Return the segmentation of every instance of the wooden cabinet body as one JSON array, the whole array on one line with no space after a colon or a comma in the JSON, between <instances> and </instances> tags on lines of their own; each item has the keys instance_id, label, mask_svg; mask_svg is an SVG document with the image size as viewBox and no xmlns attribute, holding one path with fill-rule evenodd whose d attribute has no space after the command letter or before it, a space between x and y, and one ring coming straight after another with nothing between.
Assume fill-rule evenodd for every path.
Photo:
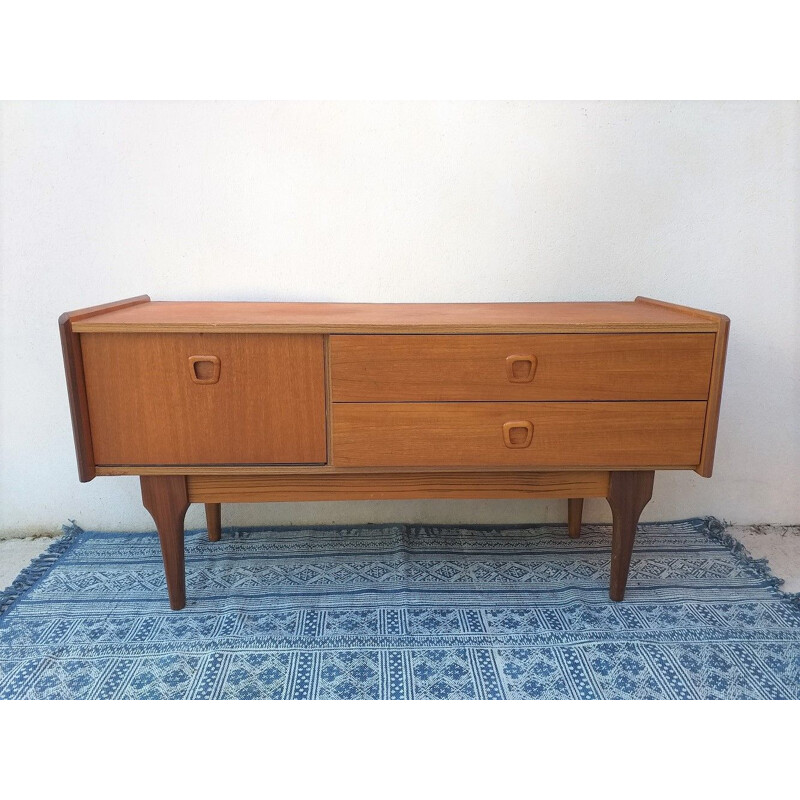
<instances>
[{"instance_id":1,"label":"wooden cabinet body","mask_svg":"<svg viewBox=\"0 0 800 800\"><path fill-rule=\"evenodd\" d=\"M423 304L154 303L143 297L62 315L60 324L80 479L122 474L142 476L143 499L159 530L173 609L184 605L182 521L189 502L206 502L211 539L219 538L220 502L274 500L448 497L565 497L570 499L570 534L579 535L582 497L607 496L614 516L611 596L622 599L638 514L649 499L655 469L688 469L711 476L729 321L723 315L642 299L627 303Z\"/></svg>"}]
</instances>

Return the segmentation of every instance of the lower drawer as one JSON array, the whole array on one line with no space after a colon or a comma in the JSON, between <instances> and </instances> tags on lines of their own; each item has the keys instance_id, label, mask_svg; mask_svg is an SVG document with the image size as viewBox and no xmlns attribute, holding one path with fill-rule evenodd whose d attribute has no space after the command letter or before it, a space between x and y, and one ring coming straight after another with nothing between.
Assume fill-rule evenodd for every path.
<instances>
[{"instance_id":1,"label":"lower drawer","mask_svg":"<svg viewBox=\"0 0 800 800\"><path fill-rule=\"evenodd\" d=\"M375 403L333 404L332 425L332 462L337 467L482 466L586 467L631 468L692 467L699 462L703 434L706 402L670 401L665 402L461 403Z\"/></svg>"}]
</instances>

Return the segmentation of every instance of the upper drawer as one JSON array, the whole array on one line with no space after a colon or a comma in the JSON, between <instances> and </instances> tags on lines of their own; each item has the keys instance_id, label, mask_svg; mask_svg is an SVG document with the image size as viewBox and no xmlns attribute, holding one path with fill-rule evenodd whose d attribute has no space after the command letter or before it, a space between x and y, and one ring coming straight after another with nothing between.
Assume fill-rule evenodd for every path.
<instances>
[{"instance_id":1,"label":"upper drawer","mask_svg":"<svg viewBox=\"0 0 800 800\"><path fill-rule=\"evenodd\" d=\"M326 439L323 339L319 335L231 334L90 333L80 335L95 462L99 465L184 465L325 463Z\"/></svg>"},{"instance_id":2,"label":"upper drawer","mask_svg":"<svg viewBox=\"0 0 800 800\"><path fill-rule=\"evenodd\" d=\"M336 402L511 400L701 400L707 399L715 335L702 333L628 334L574 334L420 335L331 335L330 352L332 399Z\"/></svg>"}]
</instances>

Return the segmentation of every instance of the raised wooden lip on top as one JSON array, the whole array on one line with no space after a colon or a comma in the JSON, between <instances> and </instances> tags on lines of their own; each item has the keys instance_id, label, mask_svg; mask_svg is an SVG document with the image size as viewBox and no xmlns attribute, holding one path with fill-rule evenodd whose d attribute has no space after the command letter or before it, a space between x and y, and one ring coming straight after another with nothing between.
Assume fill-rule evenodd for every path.
<instances>
[{"instance_id":1,"label":"raised wooden lip on top","mask_svg":"<svg viewBox=\"0 0 800 800\"><path fill-rule=\"evenodd\" d=\"M649 332L717 332L719 315L641 298L634 301L612 302L422 304L223 302L183 302L161 301L98 309L96 313L73 319L72 330L77 333L104 332L172 332L277 333L282 332L334 334L341 333L495 333L578 332L593 333L630 331Z\"/></svg>"}]
</instances>

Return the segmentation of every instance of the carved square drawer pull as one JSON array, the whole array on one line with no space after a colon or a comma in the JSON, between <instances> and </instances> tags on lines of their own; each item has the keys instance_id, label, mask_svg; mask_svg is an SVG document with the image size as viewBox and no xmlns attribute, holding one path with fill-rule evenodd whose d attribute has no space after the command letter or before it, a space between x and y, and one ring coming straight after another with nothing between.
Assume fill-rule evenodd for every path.
<instances>
[{"instance_id":1,"label":"carved square drawer pull","mask_svg":"<svg viewBox=\"0 0 800 800\"><path fill-rule=\"evenodd\" d=\"M220 375L220 360L217 356L207 355L199 355L189 357L190 367L190 374L193 382L200 384L213 384L218 383Z\"/></svg>"},{"instance_id":2,"label":"carved square drawer pull","mask_svg":"<svg viewBox=\"0 0 800 800\"><path fill-rule=\"evenodd\" d=\"M535 356L531 355L521 355L511 355L506 358L506 371L509 382L516 383L526 383L532 381L536 370L537 360Z\"/></svg>"},{"instance_id":3,"label":"carved square drawer pull","mask_svg":"<svg viewBox=\"0 0 800 800\"><path fill-rule=\"evenodd\" d=\"M503 426L503 437L505 446L512 449L528 447L532 441L533 429L533 425L529 420L507 422Z\"/></svg>"}]
</instances>

